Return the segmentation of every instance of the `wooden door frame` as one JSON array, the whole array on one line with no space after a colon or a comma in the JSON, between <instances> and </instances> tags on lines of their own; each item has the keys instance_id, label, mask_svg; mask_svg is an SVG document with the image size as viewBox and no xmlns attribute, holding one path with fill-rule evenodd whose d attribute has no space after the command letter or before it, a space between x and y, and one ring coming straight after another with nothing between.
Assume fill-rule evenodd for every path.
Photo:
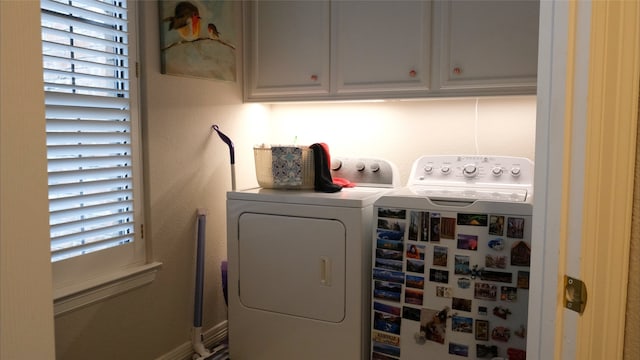
<instances>
[{"instance_id":1,"label":"wooden door frame","mask_svg":"<svg viewBox=\"0 0 640 360\"><path fill-rule=\"evenodd\" d=\"M528 350L530 358L586 359L621 358L623 349L628 269L629 240L636 138L640 52L640 10L636 1L600 0L591 2L555 0L541 3L541 11L536 158L534 221L530 318L530 333ZM585 312L581 315L564 308L563 278L565 274L582 279L587 285L589 296Z\"/></svg>"}]
</instances>

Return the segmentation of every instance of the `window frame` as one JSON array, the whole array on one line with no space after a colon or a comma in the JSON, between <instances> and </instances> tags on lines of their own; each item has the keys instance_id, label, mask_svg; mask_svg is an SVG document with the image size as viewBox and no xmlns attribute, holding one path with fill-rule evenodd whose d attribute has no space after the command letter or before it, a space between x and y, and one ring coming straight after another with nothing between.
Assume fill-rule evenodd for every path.
<instances>
[{"instance_id":1,"label":"window frame","mask_svg":"<svg viewBox=\"0 0 640 360\"><path fill-rule=\"evenodd\" d=\"M162 263L150 261L148 245L144 233L145 216L144 212L141 115L140 106L140 81L138 73L139 55L138 2L134 0L127 0L127 25L129 73L129 107L131 147L131 160L133 203L134 241L106 249L58 261L52 262L53 287L55 314L58 315L146 284L154 280L157 271Z\"/></svg>"}]
</instances>

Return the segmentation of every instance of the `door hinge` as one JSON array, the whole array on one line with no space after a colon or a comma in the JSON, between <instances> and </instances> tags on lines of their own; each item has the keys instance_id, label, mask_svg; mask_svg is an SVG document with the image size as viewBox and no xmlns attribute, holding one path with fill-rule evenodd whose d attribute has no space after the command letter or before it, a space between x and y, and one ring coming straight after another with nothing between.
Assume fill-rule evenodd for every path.
<instances>
[{"instance_id":1,"label":"door hinge","mask_svg":"<svg viewBox=\"0 0 640 360\"><path fill-rule=\"evenodd\" d=\"M144 239L144 224L140 224L140 229L141 239Z\"/></svg>"}]
</instances>

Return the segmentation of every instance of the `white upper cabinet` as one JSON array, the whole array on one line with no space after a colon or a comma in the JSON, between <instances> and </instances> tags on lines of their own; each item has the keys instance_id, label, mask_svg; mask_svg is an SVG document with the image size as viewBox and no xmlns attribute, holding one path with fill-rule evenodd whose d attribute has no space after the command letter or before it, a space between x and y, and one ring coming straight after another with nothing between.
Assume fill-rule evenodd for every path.
<instances>
[{"instance_id":1,"label":"white upper cabinet","mask_svg":"<svg viewBox=\"0 0 640 360\"><path fill-rule=\"evenodd\" d=\"M330 1L298 0L295 1L258 1L247 3L245 10L245 96L248 100L270 98L276 98L280 100L304 96L329 95L330 77Z\"/></svg>"},{"instance_id":2,"label":"white upper cabinet","mask_svg":"<svg viewBox=\"0 0 640 360\"><path fill-rule=\"evenodd\" d=\"M435 90L450 91L456 93L466 93L472 95L476 93L489 93L493 91L520 93L535 93L537 73L539 0L480 1L435 1L435 12L434 23L436 27L437 39L435 46L439 49L439 82Z\"/></svg>"},{"instance_id":3,"label":"white upper cabinet","mask_svg":"<svg viewBox=\"0 0 640 360\"><path fill-rule=\"evenodd\" d=\"M355 94L385 94L404 93L408 91L425 91L429 89L430 79L430 43L431 3L424 1L397 1L336 1L332 3L333 41L335 45L334 73L335 94L348 96Z\"/></svg>"},{"instance_id":4,"label":"white upper cabinet","mask_svg":"<svg viewBox=\"0 0 640 360\"><path fill-rule=\"evenodd\" d=\"M244 3L245 35L244 41L245 55L245 101L337 100L528 94L535 94L536 85L539 0L533 0L305 0L255 0Z\"/></svg>"}]
</instances>

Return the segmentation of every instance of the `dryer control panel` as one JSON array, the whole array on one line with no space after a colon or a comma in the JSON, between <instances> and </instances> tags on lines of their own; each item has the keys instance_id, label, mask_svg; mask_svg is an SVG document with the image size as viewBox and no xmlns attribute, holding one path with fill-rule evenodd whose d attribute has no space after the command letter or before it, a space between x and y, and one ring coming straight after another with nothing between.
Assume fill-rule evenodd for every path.
<instances>
[{"instance_id":1,"label":"dryer control panel","mask_svg":"<svg viewBox=\"0 0 640 360\"><path fill-rule=\"evenodd\" d=\"M394 164L386 160L378 158L358 158L336 157L331 159L331 175L335 178L342 178L350 181L354 183L359 187L379 187L383 188L388 187L393 188L398 187L399 181L398 170Z\"/></svg>"},{"instance_id":2,"label":"dryer control panel","mask_svg":"<svg viewBox=\"0 0 640 360\"><path fill-rule=\"evenodd\" d=\"M446 155L442 156L422 156L414 162L409 179L408 186L416 193L432 197L517 201L518 202L525 201L533 194L533 186L534 164L529 159L521 157L470 155Z\"/></svg>"}]
</instances>

